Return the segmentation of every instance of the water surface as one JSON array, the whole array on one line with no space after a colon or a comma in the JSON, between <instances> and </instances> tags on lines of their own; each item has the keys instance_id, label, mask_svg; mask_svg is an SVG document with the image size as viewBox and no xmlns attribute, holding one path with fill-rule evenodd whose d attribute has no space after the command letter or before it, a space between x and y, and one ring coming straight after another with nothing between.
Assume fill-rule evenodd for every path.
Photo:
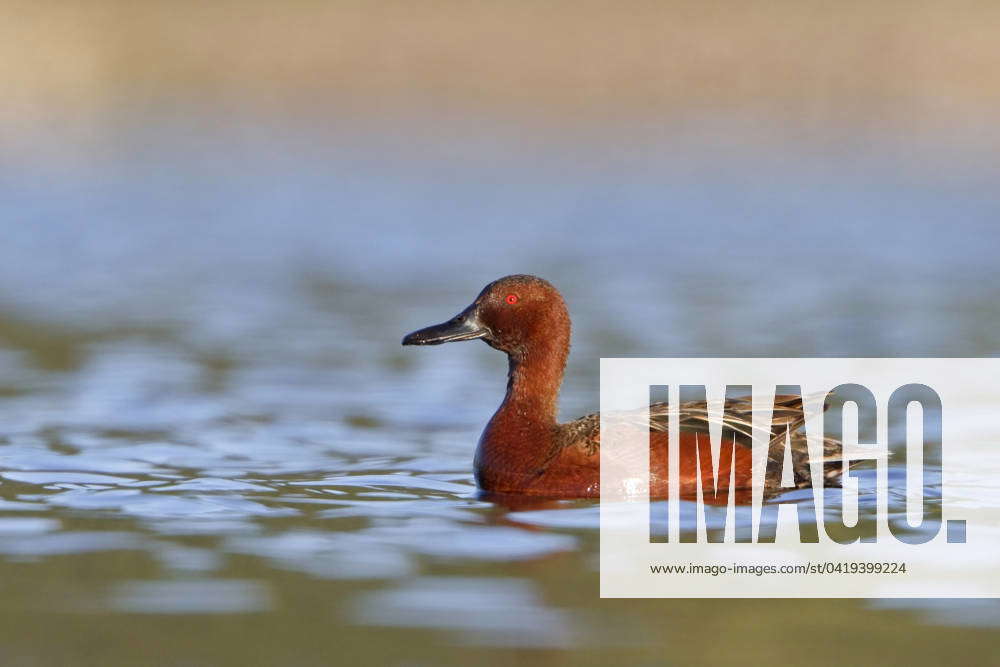
<instances>
[{"instance_id":1,"label":"water surface","mask_svg":"<svg viewBox=\"0 0 1000 667\"><path fill-rule=\"evenodd\" d=\"M561 409L567 419L597 408L599 357L629 355L992 355L1000 348L995 252L1000 236L995 169L946 157L939 163L907 163L860 148L833 157L789 147L738 146L709 126L681 146L594 137L570 149L546 150L500 127L459 127L434 135L223 123L219 119L169 115L116 129L114 147L81 163L47 160L0 169L0 588L0 657L4 664L324 665L331 664L563 664L737 662L778 662L807 654L816 663L839 664L847 646L858 663L882 658L933 665L961 655L994 661L999 608L991 602L598 600L597 506L591 502L520 503L482 498L472 484L471 458L479 432L503 395L505 360L479 342L428 349L402 349L402 334L458 313L487 281L514 271L541 274L563 289L574 318L574 340Z\"/></svg>"}]
</instances>

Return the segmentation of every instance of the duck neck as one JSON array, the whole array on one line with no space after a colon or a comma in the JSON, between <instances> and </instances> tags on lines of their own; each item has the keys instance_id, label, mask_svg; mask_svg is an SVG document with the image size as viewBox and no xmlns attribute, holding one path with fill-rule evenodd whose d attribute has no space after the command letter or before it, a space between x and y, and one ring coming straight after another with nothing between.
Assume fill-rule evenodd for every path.
<instances>
[{"instance_id":1,"label":"duck neck","mask_svg":"<svg viewBox=\"0 0 1000 667\"><path fill-rule=\"evenodd\" d=\"M568 349L568 342L547 340L543 343L531 345L508 355L509 364L507 393L496 415L504 414L532 423L545 426L553 426L556 422L559 391L563 377Z\"/></svg>"},{"instance_id":2,"label":"duck neck","mask_svg":"<svg viewBox=\"0 0 1000 667\"><path fill-rule=\"evenodd\" d=\"M565 336L553 337L508 353L509 366L507 391L503 402L483 432L477 451L475 465L477 480L483 489L497 491L517 491L532 479L540 464L551 451L555 435L558 396L569 348L568 331Z\"/></svg>"}]
</instances>

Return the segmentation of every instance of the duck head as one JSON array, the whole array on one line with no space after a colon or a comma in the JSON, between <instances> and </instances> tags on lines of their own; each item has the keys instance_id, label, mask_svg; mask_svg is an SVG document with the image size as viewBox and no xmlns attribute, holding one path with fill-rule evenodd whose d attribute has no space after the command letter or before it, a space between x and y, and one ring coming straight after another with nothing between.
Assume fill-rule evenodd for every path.
<instances>
[{"instance_id":1,"label":"duck head","mask_svg":"<svg viewBox=\"0 0 1000 667\"><path fill-rule=\"evenodd\" d=\"M556 340L568 345L569 317L562 295L548 282L532 275L511 275L499 279L487 285L471 304L450 320L412 332L403 338L402 345L432 345L467 340L481 339L491 346L515 357L520 356L528 349Z\"/></svg>"}]
</instances>

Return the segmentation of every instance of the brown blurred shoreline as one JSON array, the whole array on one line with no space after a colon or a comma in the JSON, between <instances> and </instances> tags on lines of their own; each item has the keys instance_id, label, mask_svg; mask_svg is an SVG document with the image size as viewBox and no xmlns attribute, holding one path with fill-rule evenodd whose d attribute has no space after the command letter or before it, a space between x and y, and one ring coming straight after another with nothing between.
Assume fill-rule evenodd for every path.
<instances>
[{"instance_id":1,"label":"brown blurred shoreline","mask_svg":"<svg viewBox=\"0 0 1000 667\"><path fill-rule=\"evenodd\" d=\"M1000 114L1000 4L987 2L677 2L480 2L178 2L172 1L16 2L2 2L6 20L0 23L0 70L6 91L0 113L0 131L14 140L50 131L68 119L98 125L187 103L206 106L232 116L336 115L344 118L389 119L430 114L508 118L532 125L586 128L595 124L683 123L707 114L754 118L779 131L842 127L867 134L960 131L991 135Z\"/></svg>"}]
</instances>

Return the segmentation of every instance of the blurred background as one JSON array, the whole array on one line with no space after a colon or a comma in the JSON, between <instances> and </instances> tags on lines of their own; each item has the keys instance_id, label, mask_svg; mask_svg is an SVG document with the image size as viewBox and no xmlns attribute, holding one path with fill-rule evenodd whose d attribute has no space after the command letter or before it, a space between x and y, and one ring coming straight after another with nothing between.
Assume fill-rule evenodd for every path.
<instances>
[{"instance_id":1,"label":"blurred background","mask_svg":"<svg viewBox=\"0 0 1000 667\"><path fill-rule=\"evenodd\" d=\"M566 419L597 408L599 357L630 355L991 356L999 351L997 247L1000 242L1000 5L988 2L496 2L94 2L0 0L0 511L0 662L5 665L605 664L741 664L785 659L824 664L885 659L935 665L959 656L995 663L1000 607L991 601L602 601L597 598L597 508L592 502L513 507L476 496L470 465L478 434L503 395L506 360L480 343L402 350L401 335L459 312L489 280L517 271L542 275L562 289L574 318L574 345L561 406Z\"/></svg>"}]
</instances>

